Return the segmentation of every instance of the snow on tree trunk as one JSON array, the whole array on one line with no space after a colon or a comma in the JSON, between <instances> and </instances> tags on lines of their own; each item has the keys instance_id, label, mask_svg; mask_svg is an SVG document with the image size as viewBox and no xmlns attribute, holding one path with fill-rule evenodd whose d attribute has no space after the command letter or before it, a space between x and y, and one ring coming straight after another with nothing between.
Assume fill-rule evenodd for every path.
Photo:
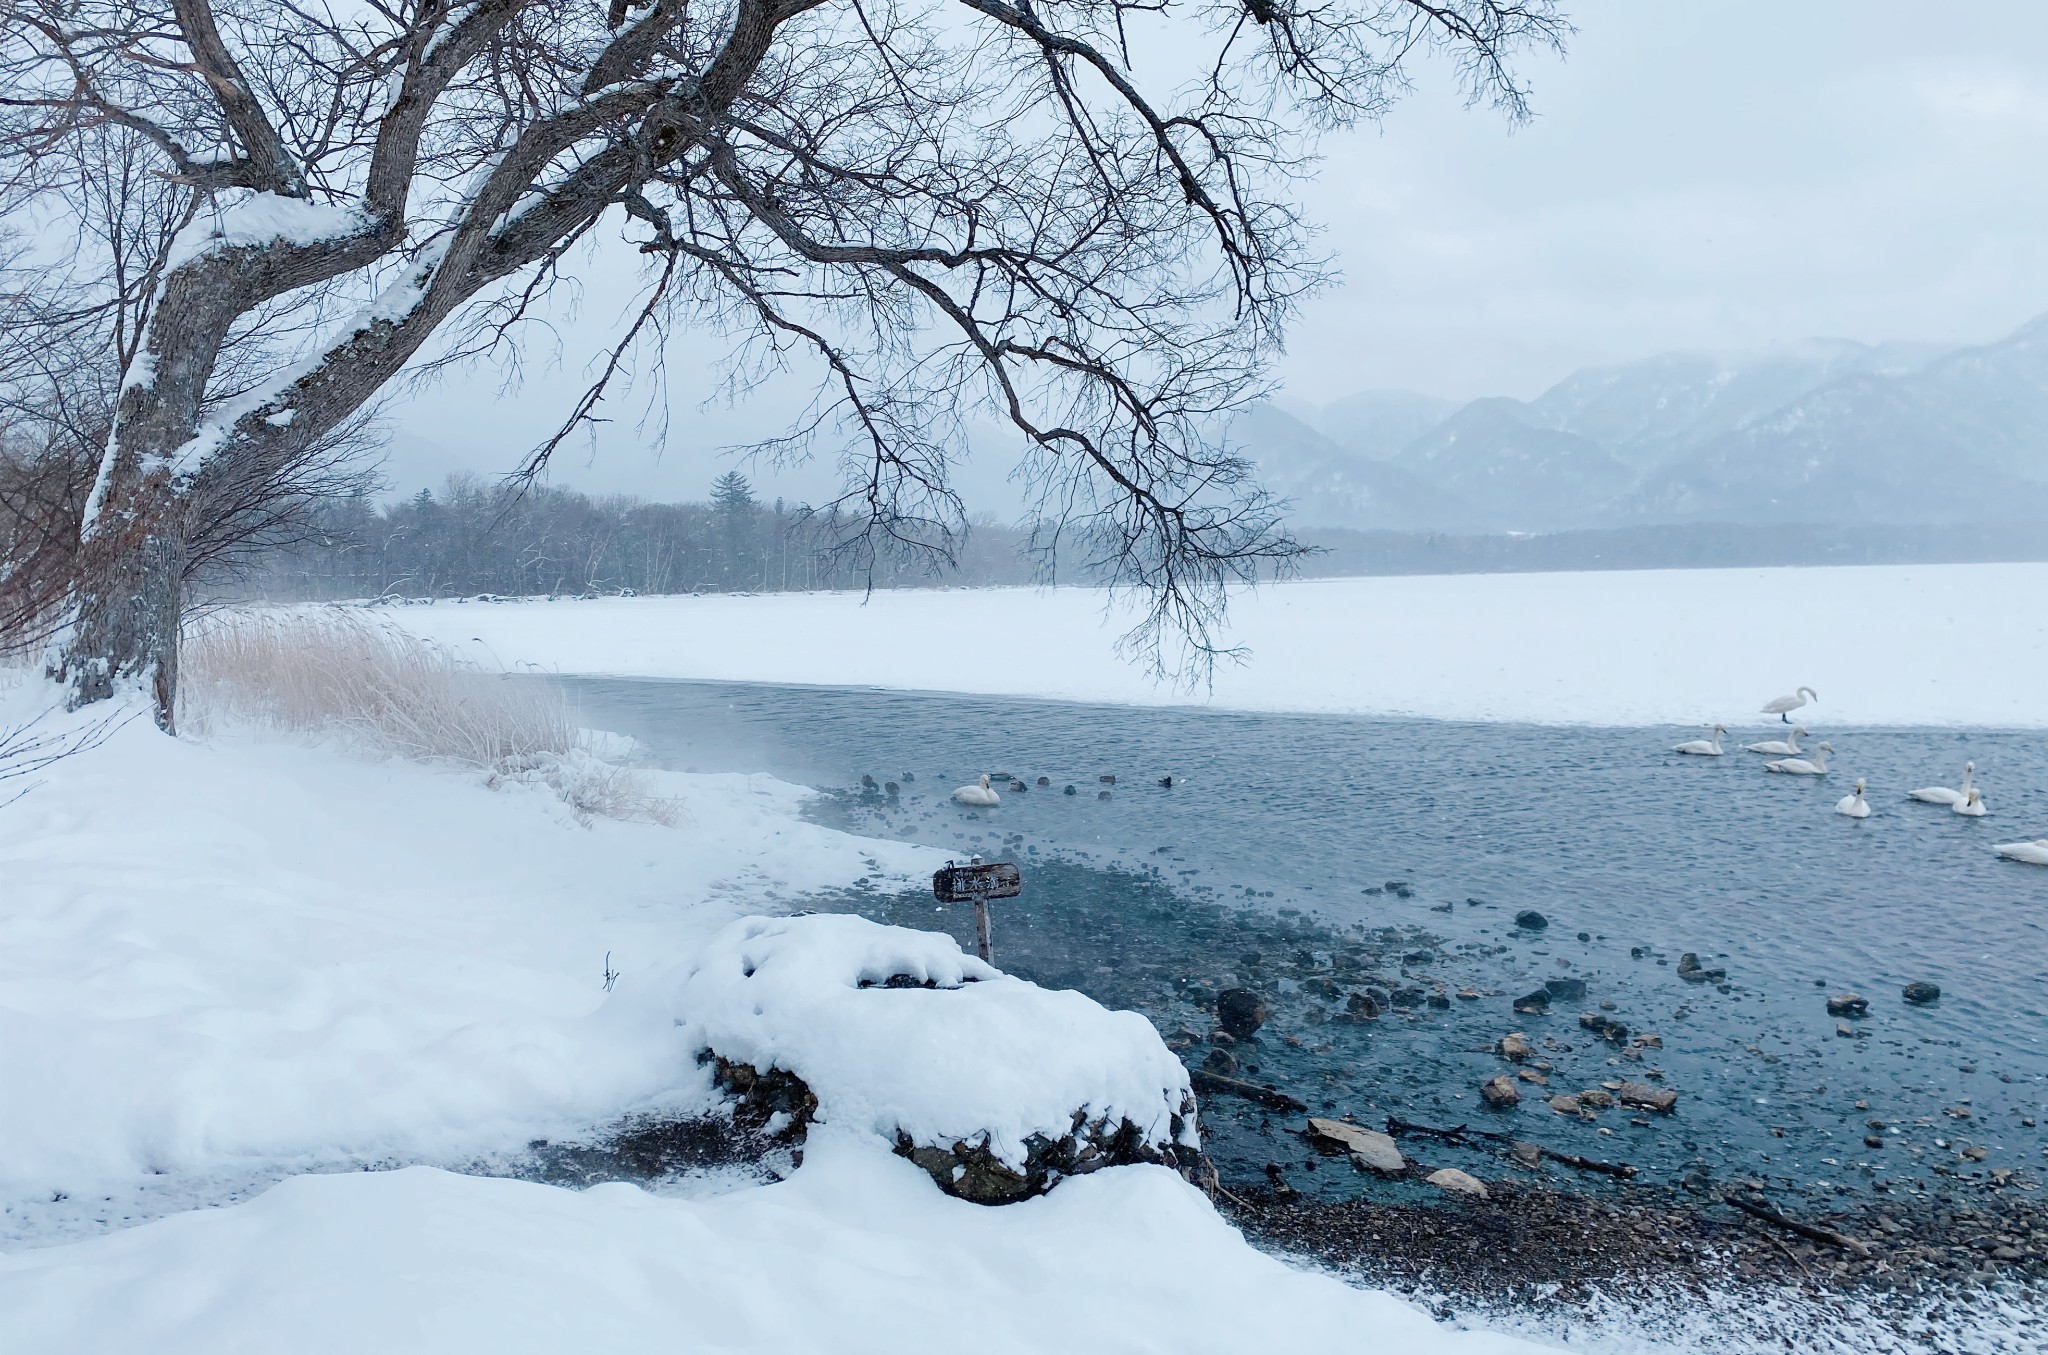
<instances>
[{"instance_id":1,"label":"snow on tree trunk","mask_svg":"<svg viewBox=\"0 0 2048 1355\"><path fill-rule=\"evenodd\" d=\"M167 475L160 472L109 485L87 525L81 553L83 564L72 625L57 644L49 675L69 689L69 705L75 709L110 697L131 681L148 692L159 728L175 734L179 641L184 600L185 536Z\"/></svg>"}]
</instances>

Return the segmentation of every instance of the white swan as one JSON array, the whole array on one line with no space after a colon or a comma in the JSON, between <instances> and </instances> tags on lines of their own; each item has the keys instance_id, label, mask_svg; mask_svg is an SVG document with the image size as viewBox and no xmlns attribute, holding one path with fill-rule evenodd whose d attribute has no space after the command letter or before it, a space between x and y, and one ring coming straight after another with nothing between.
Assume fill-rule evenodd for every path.
<instances>
[{"instance_id":1,"label":"white swan","mask_svg":"<svg viewBox=\"0 0 2048 1355\"><path fill-rule=\"evenodd\" d=\"M1786 739L1759 742L1746 746L1746 750L1761 754L1784 755L1797 755L1802 752L1797 743L1798 738L1808 735L1809 731L1804 726L1794 728Z\"/></svg>"},{"instance_id":2,"label":"white swan","mask_svg":"<svg viewBox=\"0 0 2048 1355\"><path fill-rule=\"evenodd\" d=\"M1819 743L1810 758L1786 758L1766 763L1766 770L1775 773L1809 776L1823 776L1827 774L1827 757L1835 752L1830 742Z\"/></svg>"},{"instance_id":3,"label":"white swan","mask_svg":"<svg viewBox=\"0 0 2048 1355\"><path fill-rule=\"evenodd\" d=\"M1712 738L1692 740L1677 745L1674 749L1675 753L1708 756L1722 756L1721 736L1727 732L1725 726L1718 724L1712 727Z\"/></svg>"},{"instance_id":4,"label":"white swan","mask_svg":"<svg viewBox=\"0 0 2048 1355\"><path fill-rule=\"evenodd\" d=\"M1988 806L1984 802L1979 791L1973 787L1968 791L1964 800L1952 806L1952 812L1973 817L1980 817L1989 814Z\"/></svg>"},{"instance_id":5,"label":"white swan","mask_svg":"<svg viewBox=\"0 0 2048 1355\"><path fill-rule=\"evenodd\" d=\"M2034 840L1997 845L1994 849L2001 858L2036 865L2048 866L2048 837Z\"/></svg>"},{"instance_id":6,"label":"white swan","mask_svg":"<svg viewBox=\"0 0 2048 1355\"><path fill-rule=\"evenodd\" d=\"M1778 716L1789 724L1789 712L1803 707L1810 701L1818 703L1817 693L1809 687L1802 686L1792 695L1775 698L1761 707L1761 713Z\"/></svg>"},{"instance_id":7,"label":"white swan","mask_svg":"<svg viewBox=\"0 0 2048 1355\"><path fill-rule=\"evenodd\" d=\"M1974 761L1966 763L1965 775L1960 789L1944 787L1925 787L1909 792L1910 798L1923 802L1956 806L1966 801L1974 786Z\"/></svg>"},{"instance_id":8,"label":"white swan","mask_svg":"<svg viewBox=\"0 0 2048 1355\"><path fill-rule=\"evenodd\" d=\"M1864 798L1865 780L1859 779L1852 794L1841 799L1834 808L1836 813L1854 818L1861 819L1869 817L1872 811L1869 802Z\"/></svg>"},{"instance_id":9,"label":"white swan","mask_svg":"<svg viewBox=\"0 0 2048 1355\"><path fill-rule=\"evenodd\" d=\"M981 775L978 784L972 784L958 788L952 793L953 800L963 805L986 807L994 806L1000 804L1000 797L991 787L989 775Z\"/></svg>"}]
</instances>

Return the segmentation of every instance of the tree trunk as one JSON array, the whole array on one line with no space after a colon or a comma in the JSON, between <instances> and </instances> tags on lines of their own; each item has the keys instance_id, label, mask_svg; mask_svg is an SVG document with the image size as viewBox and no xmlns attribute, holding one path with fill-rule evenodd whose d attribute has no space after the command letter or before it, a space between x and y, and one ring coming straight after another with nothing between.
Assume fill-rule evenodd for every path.
<instances>
[{"instance_id":1,"label":"tree trunk","mask_svg":"<svg viewBox=\"0 0 2048 1355\"><path fill-rule=\"evenodd\" d=\"M139 684L151 695L156 724L167 733L174 733L186 562L186 533L166 476L158 474L108 487L106 500L86 525L81 550L81 574L72 625L53 656L48 675L68 687L73 710L113 696L123 685Z\"/></svg>"}]
</instances>

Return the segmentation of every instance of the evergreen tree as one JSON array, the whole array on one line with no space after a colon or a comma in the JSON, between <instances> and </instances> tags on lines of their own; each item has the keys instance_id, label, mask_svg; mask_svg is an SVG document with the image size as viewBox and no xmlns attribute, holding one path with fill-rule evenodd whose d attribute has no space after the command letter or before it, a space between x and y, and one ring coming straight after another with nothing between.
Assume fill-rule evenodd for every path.
<instances>
[{"instance_id":1,"label":"evergreen tree","mask_svg":"<svg viewBox=\"0 0 2048 1355\"><path fill-rule=\"evenodd\" d=\"M711 503L720 513L734 517L749 516L757 506L749 481L739 471L733 470L720 475L713 483L711 491Z\"/></svg>"}]
</instances>

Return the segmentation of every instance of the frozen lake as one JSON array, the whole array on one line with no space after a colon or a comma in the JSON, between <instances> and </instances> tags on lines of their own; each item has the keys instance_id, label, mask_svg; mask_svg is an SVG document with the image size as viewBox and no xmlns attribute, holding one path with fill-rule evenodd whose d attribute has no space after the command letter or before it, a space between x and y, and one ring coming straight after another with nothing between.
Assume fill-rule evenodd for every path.
<instances>
[{"instance_id":1,"label":"frozen lake","mask_svg":"<svg viewBox=\"0 0 2048 1355\"><path fill-rule=\"evenodd\" d=\"M1681 728L1598 729L1172 710L763 685L576 679L568 682L592 724L635 735L659 762L682 769L764 771L831 790L815 812L857 830L1024 862L1026 899L998 907L997 960L1019 973L1143 1010L1165 1030L1210 1031L1205 1003L1219 987L1243 983L1269 995L1275 1014L1258 1041L1233 1055L1324 1112L1481 1124L1583 1154L1643 1165L1651 1178L1753 1179L1802 1194L1920 1189L1946 1175L2040 1166L2048 1136L2048 871L1997 861L1988 844L2048 832L2048 739L2037 732L1822 728L1838 750L1835 773L1821 780L1766 775L1756 754L1694 759L1668 753ZM1229 1174L1305 1157L1284 1116L1214 1095L1203 1105L1211 1145ZM1551 1112L1544 1098L1652 1070L1681 1095L1675 1117L1609 1110L1585 1121ZM1551 1069L1512 1112L1482 1111L1477 1085L1512 1066L1484 1051L1508 1031L1527 1031ZM1345 994L1373 984L1419 993L1478 988L1485 996L1342 1022ZM1956 783L1971 758L1995 815L1978 821L1904 799L1909 786ZM927 895L854 894L836 904L966 935L966 919L937 912ZM984 771L1051 780L984 812L954 807L947 792ZM1634 1060L1581 1027L1581 1012L1600 1012L1664 1043ZM1555 979L1585 981L1586 995L1556 1001L1549 1016L1512 1013L1509 1000ZM1831 812L1854 778L1868 777L1875 815L1857 822ZM1824 999L1853 989L1871 1002L1844 1038ZM1685 950L1728 972L1725 985L1681 981L1675 964ZM1942 986L1937 1005L1906 1005L1899 988L1914 979ZM1356 1191L1351 1174L1325 1171L1295 1184ZM861 774L901 782L897 796L859 790ZM1533 907L1550 921L1540 933L1514 926L1515 913Z\"/></svg>"}]
</instances>

